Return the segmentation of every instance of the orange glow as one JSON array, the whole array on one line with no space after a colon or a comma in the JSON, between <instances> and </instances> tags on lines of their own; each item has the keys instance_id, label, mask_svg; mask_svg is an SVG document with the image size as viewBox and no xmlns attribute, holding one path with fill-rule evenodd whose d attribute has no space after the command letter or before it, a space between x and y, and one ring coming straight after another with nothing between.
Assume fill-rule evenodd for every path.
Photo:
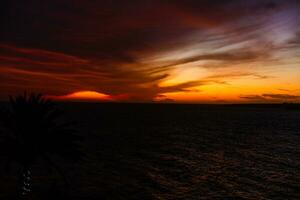
<instances>
[{"instance_id":1,"label":"orange glow","mask_svg":"<svg viewBox=\"0 0 300 200\"><path fill-rule=\"evenodd\" d=\"M51 98L55 100L60 100L85 101L113 101L113 98L109 95L101 93L94 91L78 91L80 92L76 92L69 94L61 96L48 96Z\"/></svg>"}]
</instances>

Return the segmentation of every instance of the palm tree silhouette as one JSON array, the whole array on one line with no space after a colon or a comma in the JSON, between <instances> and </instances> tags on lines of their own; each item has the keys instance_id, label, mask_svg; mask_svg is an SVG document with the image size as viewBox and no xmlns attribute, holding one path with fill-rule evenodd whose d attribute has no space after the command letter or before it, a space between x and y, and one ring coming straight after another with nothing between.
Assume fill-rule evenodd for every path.
<instances>
[{"instance_id":1,"label":"palm tree silhouette","mask_svg":"<svg viewBox=\"0 0 300 200\"><path fill-rule=\"evenodd\" d=\"M25 94L14 97L10 97L10 101L11 109L4 111L1 115L1 120L3 125L4 131L2 139L2 151L4 151L9 163L13 162L17 162L21 168L21 172L19 178L18 194L21 196L27 196L31 191L31 166L38 160L43 159L47 162L49 166L53 168L65 178L64 175L60 169L52 160L52 156L55 155L71 161L77 161L83 157L78 143L81 139L76 133L73 127L74 123L62 121L63 112L62 112L56 108L54 103L48 99L44 98L41 94Z\"/></svg>"}]
</instances>

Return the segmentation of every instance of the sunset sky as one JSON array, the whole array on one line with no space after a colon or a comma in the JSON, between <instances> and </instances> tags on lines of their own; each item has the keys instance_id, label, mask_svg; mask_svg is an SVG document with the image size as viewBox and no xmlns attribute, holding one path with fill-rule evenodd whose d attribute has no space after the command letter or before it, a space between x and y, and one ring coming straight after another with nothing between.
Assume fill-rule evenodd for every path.
<instances>
[{"instance_id":1,"label":"sunset sky","mask_svg":"<svg viewBox=\"0 0 300 200\"><path fill-rule=\"evenodd\" d=\"M99 1L77 0L53 0L49 1L27 0L4 0L1 6L0 69L0 99L5 100L8 95L15 95L25 92L40 92L53 98L65 100L82 100L128 102L155 102L224 103L300 102L300 1L296 0L151 0L132 0L128 1L106 0Z\"/></svg>"}]
</instances>

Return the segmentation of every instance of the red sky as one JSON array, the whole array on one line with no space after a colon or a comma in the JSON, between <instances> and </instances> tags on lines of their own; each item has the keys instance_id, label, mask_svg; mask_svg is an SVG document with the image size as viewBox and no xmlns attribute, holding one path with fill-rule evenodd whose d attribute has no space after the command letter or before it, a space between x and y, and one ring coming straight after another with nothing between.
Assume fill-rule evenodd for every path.
<instances>
[{"instance_id":1,"label":"red sky","mask_svg":"<svg viewBox=\"0 0 300 200\"><path fill-rule=\"evenodd\" d=\"M300 2L295 0L239 0L223 1L195 0L125 1L107 0L103 1L63 0L55 0L44 2L33 0L23 1L5 0L1 9L0 66L0 99L6 99L8 95L16 95L25 91L42 93L59 99L76 100L143 102L239 103L282 102L300 102Z\"/></svg>"}]
</instances>

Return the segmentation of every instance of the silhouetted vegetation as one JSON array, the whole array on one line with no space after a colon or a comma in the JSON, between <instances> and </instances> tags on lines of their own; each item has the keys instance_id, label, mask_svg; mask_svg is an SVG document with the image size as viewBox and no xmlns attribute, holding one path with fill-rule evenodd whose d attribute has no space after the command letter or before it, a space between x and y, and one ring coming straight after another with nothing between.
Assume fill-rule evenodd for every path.
<instances>
[{"instance_id":1,"label":"silhouetted vegetation","mask_svg":"<svg viewBox=\"0 0 300 200\"><path fill-rule=\"evenodd\" d=\"M79 148L78 141L82 139L76 134L73 122L67 122L62 118L63 114L62 110L57 109L54 103L48 99L44 98L41 94L29 94L31 95L26 94L10 98L10 109L3 110L1 114L2 133L1 134L1 153L7 157L6 170L10 169L13 163L17 163L20 169L18 188L18 196L25 197L31 195L31 184L32 166L38 161L42 159L46 166L56 170L63 178L67 187L68 184L65 175L61 170L59 166L53 161L53 157L60 157L66 160L74 162L79 160L83 156Z\"/></svg>"}]
</instances>

